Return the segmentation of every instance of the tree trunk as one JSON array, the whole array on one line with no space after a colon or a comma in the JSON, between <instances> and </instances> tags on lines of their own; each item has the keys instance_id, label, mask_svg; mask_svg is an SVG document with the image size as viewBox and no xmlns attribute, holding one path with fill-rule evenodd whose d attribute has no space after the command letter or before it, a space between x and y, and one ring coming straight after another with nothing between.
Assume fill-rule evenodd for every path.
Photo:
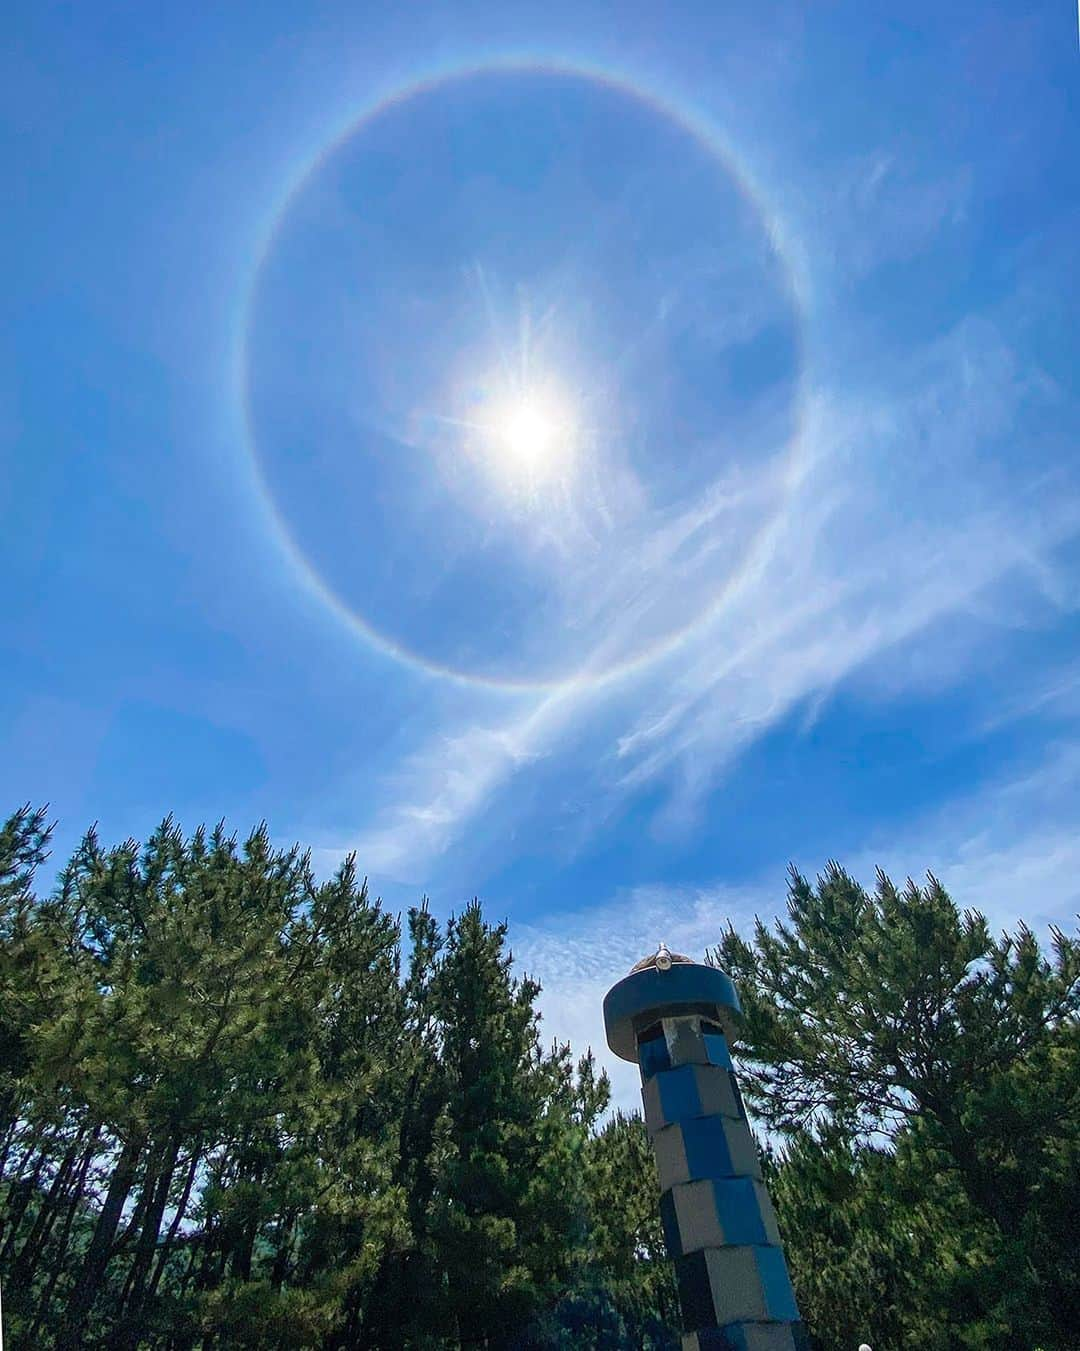
<instances>
[{"instance_id":1,"label":"tree trunk","mask_svg":"<svg viewBox=\"0 0 1080 1351\"><path fill-rule=\"evenodd\" d=\"M80 1270L67 1302L61 1339L64 1345L78 1346L83 1344L86 1319L105 1273L120 1219L134 1180L135 1171L145 1144L145 1135L133 1136L124 1144L112 1175L106 1197Z\"/></svg>"},{"instance_id":2,"label":"tree trunk","mask_svg":"<svg viewBox=\"0 0 1080 1351\"><path fill-rule=\"evenodd\" d=\"M68 1150L57 1169L47 1194L42 1200L28 1235L9 1270L8 1281L14 1289L27 1284L35 1263L41 1256L42 1250L59 1210L62 1197L79 1151L79 1141L75 1142Z\"/></svg>"},{"instance_id":3,"label":"tree trunk","mask_svg":"<svg viewBox=\"0 0 1080 1351\"><path fill-rule=\"evenodd\" d=\"M205 1239L205 1235L195 1236L191 1244L188 1264L181 1278L177 1293L178 1300L182 1301L194 1275L201 1245Z\"/></svg>"},{"instance_id":4,"label":"tree trunk","mask_svg":"<svg viewBox=\"0 0 1080 1351\"><path fill-rule=\"evenodd\" d=\"M258 1217L253 1217L245 1223L234 1251L232 1265L232 1273L241 1280L245 1282L250 1281L255 1241L258 1227Z\"/></svg>"},{"instance_id":5,"label":"tree trunk","mask_svg":"<svg viewBox=\"0 0 1080 1351\"><path fill-rule=\"evenodd\" d=\"M164 1159L151 1189L151 1179L147 1178L148 1203L146 1207L129 1278L129 1295L123 1314L130 1328L124 1345L133 1348L137 1346L147 1278L153 1259L180 1146L179 1136L174 1134L167 1145Z\"/></svg>"},{"instance_id":6,"label":"tree trunk","mask_svg":"<svg viewBox=\"0 0 1080 1351\"><path fill-rule=\"evenodd\" d=\"M29 1179L20 1179L14 1183L8 1197L9 1207L9 1216L7 1220L7 1236L0 1254L0 1265L6 1265L11 1257L17 1236L30 1201L36 1191L48 1154L42 1147L33 1173ZM14 1192L14 1202L11 1201Z\"/></svg>"},{"instance_id":7,"label":"tree trunk","mask_svg":"<svg viewBox=\"0 0 1080 1351\"><path fill-rule=\"evenodd\" d=\"M0 1150L0 1179L6 1175L7 1161L18 1130L18 1120L16 1116L11 1122L4 1134L3 1146Z\"/></svg>"},{"instance_id":8,"label":"tree trunk","mask_svg":"<svg viewBox=\"0 0 1080 1351\"><path fill-rule=\"evenodd\" d=\"M291 1211L283 1218L281 1234L271 1273L271 1286L275 1291L279 1291L288 1273L289 1259L291 1252L296 1215L296 1211Z\"/></svg>"},{"instance_id":9,"label":"tree trunk","mask_svg":"<svg viewBox=\"0 0 1080 1351\"><path fill-rule=\"evenodd\" d=\"M174 1241L186 1211L201 1155L201 1142L198 1142L193 1150L182 1193L158 1258L148 1289L148 1299L155 1296L169 1258Z\"/></svg>"},{"instance_id":10,"label":"tree trunk","mask_svg":"<svg viewBox=\"0 0 1080 1351\"><path fill-rule=\"evenodd\" d=\"M28 1345L38 1345L38 1335L47 1320L55 1288L62 1272L74 1219L83 1200L86 1179L96 1151L96 1145L101 1129L99 1125L94 1130L85 1151L68 1204L63 1226L56 1245L56 1250L51 1260L51 1268L47 1284L39 1300L33 1324L27 1338Z\"/></svg>"}]
</instances>

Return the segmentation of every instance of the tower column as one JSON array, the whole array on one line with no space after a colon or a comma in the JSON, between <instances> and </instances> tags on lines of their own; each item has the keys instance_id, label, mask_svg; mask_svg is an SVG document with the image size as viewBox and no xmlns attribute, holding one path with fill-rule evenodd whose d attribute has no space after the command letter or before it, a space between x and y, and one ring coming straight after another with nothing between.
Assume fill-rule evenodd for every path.
<instances>
[{"instance_id":1,"label":"tower column","mask_svg":"<svg viewBox=\"0 0 1080 1351\"><path fill-rule=\"evenodd\" d=\"M661 1188L660 1211L667 1249L675 1267L683 1318L683 1351L804 1351L807 1343L786 1267L776 1223L729 1052L729 1039L740 1010L733 984L723 971L670 953L663 945L610 990L603 1004L607 1039L614 1053L639 1064L646 1124L654 1150Z\"/></svg>"}]
</instances>

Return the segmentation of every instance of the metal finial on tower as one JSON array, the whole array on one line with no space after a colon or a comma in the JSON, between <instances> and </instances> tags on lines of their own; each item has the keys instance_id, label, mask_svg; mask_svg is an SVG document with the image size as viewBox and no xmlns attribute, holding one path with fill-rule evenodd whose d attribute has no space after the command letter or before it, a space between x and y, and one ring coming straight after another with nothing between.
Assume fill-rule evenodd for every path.
<instances>
[{"instance_id":1,"label":"metal finial on tower","mask_svg":"<svg viewBox=\"0 0 1080 1351\"><path fill-rule=\"evenodd\" d=\"M683 954L671 951L665 942L660 941L655 952L651 953L637 962L631 970L631 974L642 970L653 969L664 971L670 970L673 965L694 965L693 959Z\"/></svg>"}]
</instances>

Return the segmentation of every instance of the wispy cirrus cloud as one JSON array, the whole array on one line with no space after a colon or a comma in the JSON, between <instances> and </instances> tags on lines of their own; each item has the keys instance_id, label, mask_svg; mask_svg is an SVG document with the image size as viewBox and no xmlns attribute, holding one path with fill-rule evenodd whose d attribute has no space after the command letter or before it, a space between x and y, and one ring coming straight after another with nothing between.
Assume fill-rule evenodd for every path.
<instances>
[{"instance_id":1,"label":"wispy cirrus cloud","mask_svg":"<svg viewBox=\"0 0 1080 1351\"><path fill-rule=\"evenodd\" d=\"M1043 940L1051 923L1075 932L1080 914L1080 838L1074 825L1080 804L1080 751L1069 745L1020 772L993 780L898 829L894 826L875 843L855 840L833 842L841 863L868 888L879 865L898 883L911 876L921 880L929 870L940 878L960 908L980 909L995 928L1013 930L1022 918L1035 927ZM612 1079L615 1104L629 1111L639 1106L636 1068L615 1058L605 1046L601 1005L606 991L661 940L700 961L729 924L747 934L756 916L769 923L785 911L787 860L777 859L768 872L737 888L718 881L694 887L649 883L605 897L588 906L547 916L539 923L514 925L514 953L519 967L541 981L545 1033L582 1049L590 1045ZM812 875L825 867L827 857L795 859L796 866Z\"/></svg>"},{"instance_id":2,"label":"wispy cirrus cloud","mask_svg":"<svg viewBox=\"0 0 1080 1351\"><path fill-rule=\"evenodd\" d=\"M931 174L895 146L880 146L868 153L859 155L835 167L831 180L820 186L807 210L825 216L831 245L828 251L849 277L859 278L882 264L909 258L924 250L945 231L963 224L968 215L974 186L974 173L966 165Z\"/></svg>"},{"instance_id":3,"label":"wispy cirrus cloud","mask_svg":"<svg viewBox=\"0 0 1080 1351\"><path fill-rule=\"evenodd\" d=\"M391 806L355 841L342 846L325 846L318 851L321 861L330 861L355 848L364 868L374 874L415 881L426 862L446 848L493 791L543 752L545 726L555 719L554 700L544 700L528 716L476 723L438 737L417 752L385 786L390 790Z\"/></svg>"},{"instance_id":4,"label":"wispy cirrus cloud","mask_svg":"<svg viewBox=\"0 0 1080 1351\"><path fill-rule=\"evenodd\" d=\"M1080 501L1071 481L1042 472L1034 451L1028 476L1007 475L998 467L997 446L1015 440L1019 416L1052 392L1016 359L998 329L982 321L964 324L898 369L889 384L856 392L821 388L810 399L796 458L782 464L770 458L735 488L727 483L659 529L602 585L582 596L580 614L595 634L594 665L603 668L627 658L666 606L716 597L711 618L654 664L619 680L592 685L587 674L554 692L479 708L461 727L437 734L387 783L389 804L352 842L372 872L418 880L498 793L504 813L514 780L540 758L557 757L571 732L592 805L577 823L582 835L627 797L661 782L669 795L656 827L674 832L692 826L699 801L742 750L801 704L810 709L856 673L888 672L876 694L927 681L934 650L913 640L948 623L950 641L941 643L940 678L954 682L964 679L980 649L987 614L1026 577L1043 599L1055 593L1054 551L1080 526ZM723 534L733 504L757 503L756 529ZM1003 601L998 621L1010 623L1009 605Z\"/></svg>"}]
</instances>

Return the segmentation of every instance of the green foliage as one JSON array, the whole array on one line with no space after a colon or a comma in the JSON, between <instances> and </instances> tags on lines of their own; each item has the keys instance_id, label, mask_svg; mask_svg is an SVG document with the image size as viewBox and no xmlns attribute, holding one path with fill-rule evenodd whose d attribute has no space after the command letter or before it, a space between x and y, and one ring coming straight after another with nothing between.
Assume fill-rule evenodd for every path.
<instances>
[{"instance_id":1,"label":"green foliage","mask_svg":"<svg viewBox=\"0 0 1080 1351\"><path fill-rule=\"evenodd\" d=\"M612 1312L619 1331L610 1333L611 1341L597 1341L597 1346L632 1345L658 1349L676 1345L669 1329L679 1326L679 1310L673 1268L667 1256L659 1216L659 1190L652 1150L642 1118L617 1113L588 1142L586 1159L592 1287L603 1291L603 1301L595 1301ZM639 1339L623 1342L618 1338L635 1336Z\"/></svg>"},{"instance_id":2,"label":"green foliage","mask_svg":"<svg viewBox=\"0 0 1080 1351\"><path fill-rule=\"evenodd\" d=\"M837 1348L859 1343L920 1347L1073 1347L1080 1322L1080 1273L1073 1258L1080 1179L1080 944L1054 929L1048 958L1027 926L994 939L981 914L960 912L936 879L898 891L882 873L871 895L834 864L815 886L793 872L786 920L771 931L758 922L750 944L729 928L714 956L736 981L745 1014L739 1050L745 1093L765 1123L787 1141L776 1170L774 1194L801 1303L823 1345Z\"/></svg>"},{"instance_id":3,"label":"green foliage","mask_svg":"<svg viewBox=\"0 0 1080 1351\"><path fill-rule=\"evenodd\" d=\"M634 1270L646 1269L645 1291L656 1282L655 1250L638 1262L634 1236L610 1232L599 1164L608 1134L593 1135L609 1089L589 1055L574 1065L567 1046L542 1047L535 1004L540 987L512 970L505 925L489 926L475 902L442 930L424 905L409 914L405 970L399 923L368 896L350 858L329 882L318 883L303 852L274 849L263 826L241 844L221 827L187 837L168 819L142 848L130 841L107 850L90 831L61 873L53 896L37 898L31 882L49 842L43 814L22 810L0 828L0 1266L9 1346L339 1348L588 1345L571 1339L585 1305L615 1321L627 1345L660 1346L635 1326L657 1324L649 1295L634 1294Z\"/></svg>"}]
</instances>

